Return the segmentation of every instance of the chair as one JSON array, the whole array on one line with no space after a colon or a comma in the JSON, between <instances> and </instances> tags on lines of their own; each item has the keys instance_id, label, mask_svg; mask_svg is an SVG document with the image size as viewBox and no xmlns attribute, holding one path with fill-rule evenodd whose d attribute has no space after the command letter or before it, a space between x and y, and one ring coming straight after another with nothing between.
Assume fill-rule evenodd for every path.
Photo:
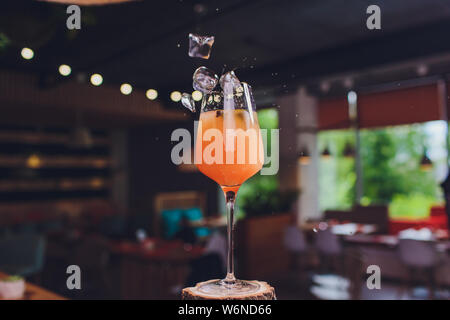
<instances>
[{"instance_id":1,"label":"chair","mask_svg":"<svg viewBox=\"0 0 450 320\"><path fill-rule=\"evenodd\" d=\"M332 228L328 228L324 230L319 230L315 235L315 246L318 252L321 262L323 269L325 269L328 267L335 267L336 262L341 266L343 262L343 249L342 244L338 236L332 232Z\"/></svg>"},{"instance_id":2,"label":"chair","mask_svg":"<svg viewBox=\"0 0 450 320\"><path fill-rule=\"evenodd\" d=\"M315 244L317 249L319 253L329 256L336 256L342 254L342 245L338 236L332 232L331 228L327 228L326 230L320 230L316 233Z\"/></svg>"},{"instance_id":3,"label":"chair","mask_svg":"<svg viewBox=\"0 0 450 320\"><path fill-rule=\"evenodd\" d=\"M43 236L31 234L21 234L8 237L0 241L0 270L12 275L18 275L26 277L35 275L42 271L44 262L45 240Z\"/></svg>"},{"instance_id":4,"label":"chair","mask_svg":"<svg viewBox=\"0 0 450 320\"><path fill-rule=\"evenodd\" d=\"M283 242L285 247L289 252L291 257L290 266L291 271L297 271L299 264L299 259L307 253L308 247L305 237L302 231L295 225L290 225L285 228Z\"/></svg>"},{"instance_id":5,"label":"chair","mask_svg":"<svg viewBox=\"0 0 450 320\"><path fill-rule=\"evenodd\" d=\"M110 282L109 271L108 267L110 262L110 253L107 239L106 239L101 236L88 236L75 248L73 258L68 261L72 264L76 264L81 268L83 276L83 285L84 287L81 294L88 296L88 297L105 298L109 290L112 286Z\"/></svg>"},{"instance_id":6,"label":"chair","mask_svg":"<svg viewBox=\"0 0 450 320\"><path fill-rule=\"evenodd\" d=\"M364 273L364 261L363 257L358 249L346 250L344 259L343 268L341 275L330 274L322 275L314 275L312 278L313 285L311 286L310 291L316 298L330 300L357 300L361 298L362 276Z\"/></svg>"},{"instance_id":7,"label":"chair","mask_svg":"<svg viewBox=\"0 0 450 320\"><path fill-rule=\"evenodd\" d=\"M399 257L404 266L408 269L408 275L405 287L410 291L417 278L417 273L424 272L428 275L428 281L430 298L434 298L435 280L435 275L436 269L439 263L439 259L435 241L408 239L403 239L399 239L398 251Z\"/></svg>"}]
</instances>

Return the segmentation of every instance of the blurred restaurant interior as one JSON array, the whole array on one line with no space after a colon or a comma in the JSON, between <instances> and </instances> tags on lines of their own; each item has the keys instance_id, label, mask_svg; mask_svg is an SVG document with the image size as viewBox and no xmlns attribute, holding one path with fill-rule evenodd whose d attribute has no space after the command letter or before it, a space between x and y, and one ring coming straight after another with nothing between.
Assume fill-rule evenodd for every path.
<instances>
[{"instance_id":1,"label":"blurred restaurant interior","mask_svg":"<svg viewBox=\"0 0 450 320\"><path fill-rule=\"evenodd\" d=\"M181 92L192 92L192 72L202 64L218 72L234 69L239 79L252 85L261 128L269 130L271 163L265 164L279 170L271 175L257 174L242 185L237 198L236 247L236 276L270 282L280 299L450 299L450 221L445 200L450 198L448 115L450 111L450 2L445 0L375 1L242 0L104 1L36 1L2 1L0 13L0 290L4 281L22 277L26 279L25 299L180 299L180 290L201 281L225 277L226 233L225 199L216 183L199 172L194 164L174 164L171 159L173 130L183 127L192 133L198 116L180 105ZM188 33L216 36L209 60L188 57ZM75 2L81 5L81 29L68 29L66 8ZM78 265L82 272L82 290L67 288L68 267ZM375 4L381 8L381 30L367 28L368 6ZM368 286L369 266L380 267L381 289Z\"/></svg>"}]
</instances>

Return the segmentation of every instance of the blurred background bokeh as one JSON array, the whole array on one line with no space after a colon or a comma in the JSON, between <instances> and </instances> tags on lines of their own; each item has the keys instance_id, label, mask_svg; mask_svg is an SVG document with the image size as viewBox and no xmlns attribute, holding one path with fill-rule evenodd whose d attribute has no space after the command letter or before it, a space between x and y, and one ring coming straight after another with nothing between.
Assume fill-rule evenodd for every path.
<instances>
[{"instance_id":1,"label":"blurred background bokeh","mask_svg":"<svg viewBox=\"0 0 450 320\"><path fill-rule=\"evenodd\" d=\"M252 85L261 128L269 130L267 153L280 161L277 175L255 175L241 187L237 201L236 277L263 280L272 283L280 299L450 299L450 245L447 201L450 193L448 121L450 57L450 4L447 0L373 1L358 0L336 1L249 0L215 1L188 0L168 1L3 1L0 11L0 275L19 275L42 288L71 299L178 299L182 288L204 280L224 277L226 217L224 197L217 184L200 173L194 165L171 162L172 132L179 127L194 132L194 121L199 117L180 105L181 92L192 93L192 72L203 64L219 73L235 69L238 78ZM209 60L188 57L188 33L216 36ZM69 290L66 285L68 265L79 265L82 271L82 290ZM81 4L81 29L67 29L67 6ZM381 9L381 29L369 30L367 8L374 3ZM370 289L366 282L370 265L381 267L381 289Z\"/></svg>"}]
</instances>

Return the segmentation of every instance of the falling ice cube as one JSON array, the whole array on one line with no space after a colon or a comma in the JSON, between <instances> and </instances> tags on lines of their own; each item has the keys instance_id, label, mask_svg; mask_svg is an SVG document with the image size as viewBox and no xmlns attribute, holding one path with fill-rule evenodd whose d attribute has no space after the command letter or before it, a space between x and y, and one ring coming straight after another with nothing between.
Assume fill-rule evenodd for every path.
<instances>
[{"instance_id":1,"label":"falling ice cube","mask_svg":"<svg viewBox=\"0 0 450 320\"><path fill-rule=\"evenodd\" d=\"M242 87L241 83L235 74L234 71L229 71L221 76L219 82L221 87L224 91L224 93L234 94L239 96L242 95L243 91L243 87Z\"/></svg>"},{"instance_id":2,"label":"falling ice cube","mask_svg":"<svg viewBox=\"0 0 450 320\"><path fill-rule=\"evenodd\" d=\"M182 105L188 109L192 112L194 112L196 111L195 106L195 102L191 94L185 93L183 93L182 96L181 101Z\"/></svg>"},{"instance_id":3,"label":"falling ice cube","mask_svg":"<svg viewBox=\"0 0 450 320\"><path fill-rule=\"evenodd\" d=\"M219 83L223 90L226 82L231 83L235 85L235 86L240 85L240 81L239 80L234 72L235 71L229 71L221 76L219 82Z\"/></svg>"},{"instance_id":4,"label":"falling ice cube","mask_svg":"<svg viewBox=\"0 0 450 320\"><path fill-rule=\"evenodd\" d=\"M189 51L188 53L190 57L196 57L200 58L207 59L210 57L210 53L214 42L214 36L203 36L195 34L190 33L189 36Z\"/></svg>"},{"instance_id":5,"label":"falling ice cube","mask_svg":"<svg viewBox=\"0 0 450 320\"><path fill-rule=\"evenodd\" d=\"M217 84L219 79L215 72L210 69L207 68L202 66L203 67L200 67L194 72L193 77L193 88L203 93L210 93L213 91Z\"/></svg>"}]
</instances>

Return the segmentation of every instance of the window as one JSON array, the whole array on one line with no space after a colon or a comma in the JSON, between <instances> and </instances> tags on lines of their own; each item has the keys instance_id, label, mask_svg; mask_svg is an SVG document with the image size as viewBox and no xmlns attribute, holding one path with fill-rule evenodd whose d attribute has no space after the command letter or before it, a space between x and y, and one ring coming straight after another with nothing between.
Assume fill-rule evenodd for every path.
<instances>
[{"instance_id":1,"label":"window","mask_svg":"<svg viewBox=\"0 0 450 320\"><path fill-rule=\"evenodd\" d=\"M444 180L447 173L446 127L445 121L432 121L427 123L388 127L373 129L364 129L360 131L361 144L360 151L362 166L363 194L361 205L382 204L388 204L391 218L423 218L428 216L430 207L443 202L440 182ZM345 156L345 149L354 146L355 135L353 130L335 130L318 133L319 150L323 151L326 146L331 152L331 157L320 157L319 178L320 188L319 201L321 210L332 209L348 209L353 206L355 199L355 190L356 178L354 157ZM425 150L433 165L428 171L421 168L421 160Z\"/></svg>"}]
</instances>

